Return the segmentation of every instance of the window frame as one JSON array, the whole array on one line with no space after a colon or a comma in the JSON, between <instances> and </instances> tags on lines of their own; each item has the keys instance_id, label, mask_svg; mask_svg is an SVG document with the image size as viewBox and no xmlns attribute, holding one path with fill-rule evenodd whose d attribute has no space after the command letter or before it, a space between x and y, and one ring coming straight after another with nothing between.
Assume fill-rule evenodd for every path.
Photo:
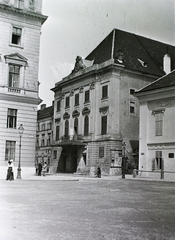
<instances>
[{"instance_id":1,"label":"window frame","mask_svg":"<svg viewBox=\"0 0 175 240\"><path fill-rule=\"evenodd\" d=\"M10 161L8 160L13 159L13 161L15 161L15 157L16 145L16 141L14 141L6 140L5 151L5 161ZM9 142L9 147L8 145Z\"/></svg>"},{"instance_id":2,"label":"window frame","mask_svg":"<svg viewBox=\"0 0 175 240\"><path fill-rule=\"evenodd\" d=\"M56 140L57 142L60 138L60 125L56 125Z\"/></svg>"},{"instance_id":3,"label":"window frame","mask_svg":"<svg viewBox=\"0 0 175 240\"><path fill-rule=\"evenodd\" d=\"M163 136L163 112L158 111L160 112L155 112L155 136L159 137L157 136Z\"/></svg>"},{"instance_id":4,"label":"window frame","mask_svg":"<svg viewBox=\"0 0 175 240\"><path fill-rule=\"evenodd\" d=\"M89 116L87 115L85 115L84 120L84 136L89 136Z\"/></svg>"},{"instance_id":5,"label":"window frame","mask_svg":"<svg viewBox=\"0 0 175 240\"><path fill-rule=\"evenodd\" d=\"M102 99L104 99L108 98L108 85L104 85L103 87L102 85Z\"/></svg>"},{"instance_id":6,"label":"window frame","mask_svg":"<svg viewBox=\"0 0 175 240\"><path fill-rule=\"evenodd\" d=\"M86 102L84 103L90 102L90 90L86 90L85 93L84 97L85 96L84 102Z\"/></svg>"},{"instance_id":7,"label":"window frame","mask_svg":"<svg viewBox=\"0 0 175 240\"><path fill-rule=\"evenodd\" d=\"M105 154L105 147L104 146L100 146L99 149L99 158L104 158Z\"/></svg>"},{"instance_id":8,"label":"window frame","mask_svg":"<svg viewBox=\"0 0 175 240\"><path fill-rule=\"evenodd\" d=\"M67 96L65 99L65 108L69 108L70 106L70 96Z\"/></svg>"},{"instance_id":9,"label":"window frame","mask_svg":"<svg viewBox=\"0 0 175 240\"><path fill-rule=\"evenodd\" d=\"M76 94L75 95L75 106L79 106L79 93L78 93Z\"/></svg>"},{"instance_id":10,"label":"window frame","mask_svg":"<svg viewBox=\"0 0 175 240\"><path fill-rule=\"evenodd\" d=\"M9 128L16 129L17 123L17 114L18 110L17 109L13 109L9 108L7 110L7 128ZM13 112L13 114L9 113L12 112ZM12 128L11 126L12 123Z\"/></svg>"},{"instance_id":11,"label":"window frame","mask_svg":"<svg viewBox=\"0 0 175 240\"><path fill-rule=\"evenodd\" d=\"M101 116L101 135L106 135L107 133L107 119L108 121L107 115L103 115L105 116Z\"/></svg>"}]
</instances>

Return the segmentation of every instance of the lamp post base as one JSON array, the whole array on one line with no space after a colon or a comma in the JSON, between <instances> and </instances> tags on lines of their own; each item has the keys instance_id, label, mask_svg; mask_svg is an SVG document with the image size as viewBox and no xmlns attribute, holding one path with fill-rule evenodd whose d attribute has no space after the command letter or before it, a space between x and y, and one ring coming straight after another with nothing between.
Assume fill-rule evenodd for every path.
<instances>
[{"instance_id":1,"label":"lamp post base","mask_svg":"<svg viewBox=\"0 0 175 240\"><path fill-rule=\"evenodd\" d=\"M21 168L18 168L17 171L17 179L21 179Z\"/></svg>"}]
</instances>

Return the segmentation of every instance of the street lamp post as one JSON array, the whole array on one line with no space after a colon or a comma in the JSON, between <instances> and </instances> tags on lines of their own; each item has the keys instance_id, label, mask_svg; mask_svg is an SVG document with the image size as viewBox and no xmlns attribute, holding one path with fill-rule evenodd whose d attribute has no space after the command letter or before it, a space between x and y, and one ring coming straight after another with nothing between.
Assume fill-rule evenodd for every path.
<instances>
[{"instance_id":1,"label":"street lamp post","mask_svg":"<svg viewBox=\"0 0 175 240\"><path fill-rule=\"evenodd\" d=\"M122 144L123 150L122 164L122 178L125 179L126 163L125 150L126 145L124 141Z\"/></svg>"},{"instance_id":2,"label":"street lamp post","mask_svg":"<svg viewBox=\"0 0 175 240\"><path fill-rule=\"evenodd\" d=\"M19 160L17 172L17 179L21 179L21 140L23 132L24 131L23 124L20 124L19 128L18 128L20 140L19 145Z\"/></svg>"}]
</instances>

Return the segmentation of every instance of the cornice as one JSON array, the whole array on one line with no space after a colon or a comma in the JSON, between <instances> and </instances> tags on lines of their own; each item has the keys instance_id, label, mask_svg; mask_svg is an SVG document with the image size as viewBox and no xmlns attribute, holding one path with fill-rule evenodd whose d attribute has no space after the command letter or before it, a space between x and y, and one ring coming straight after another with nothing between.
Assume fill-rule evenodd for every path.
<instances>
[{"instance_id":1,"label":"cornice","mask_svg":"<svg viewBox=\"0 0 175 240\"><path fill-rule=\"evenodd\" d=\"M36 12L28 11L27 11L23 9L19 9L11 6L3 5L5 4L0 4L0 10L2 10L13 13L13 14L15 13L17 14L26 16L34 18L41 20L42 25L46 20L48 17L42 14Z\"/></svg>"},{"instance_id":2,"label":"cornice","mask_svg":"<svg viewBox=\"0 0 175 240\"><path fill-rule=\"evenodd\" d=\"M4 101L22 103L33 104L38 105L43 101L39 98L19 96L7 94L0 93L0 100Z\"/></svg>"}]
</instances>

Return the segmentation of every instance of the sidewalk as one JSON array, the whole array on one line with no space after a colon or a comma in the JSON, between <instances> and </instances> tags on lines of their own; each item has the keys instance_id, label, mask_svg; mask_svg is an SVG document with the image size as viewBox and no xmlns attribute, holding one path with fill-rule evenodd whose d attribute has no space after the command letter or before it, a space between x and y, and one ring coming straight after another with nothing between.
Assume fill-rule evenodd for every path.
<instances>
[{"instance_id":1,"label":"sidewalk","mask_svg":"<svg viewBox=\"0 0 175 240\"><path fill-rule=\"evenodd\" d=\"M138 174L136 178L133 178L133 175L126 174L125 177L125 179L123 179L121 175L113 176L107 175L100 178L97 178L93 176L77 174L63 174L59 173L61 174L48 174L44 177L45 176L38 176L34 175L26 176L22 176L22 180L28 180L51 181L72 181L91 180L121 180L126 181L124 180L142 181L150 181L169 182L175 182L175 180L163 179L155 179L147 177L138 176Z\"/></svg>"}]
</instances>

